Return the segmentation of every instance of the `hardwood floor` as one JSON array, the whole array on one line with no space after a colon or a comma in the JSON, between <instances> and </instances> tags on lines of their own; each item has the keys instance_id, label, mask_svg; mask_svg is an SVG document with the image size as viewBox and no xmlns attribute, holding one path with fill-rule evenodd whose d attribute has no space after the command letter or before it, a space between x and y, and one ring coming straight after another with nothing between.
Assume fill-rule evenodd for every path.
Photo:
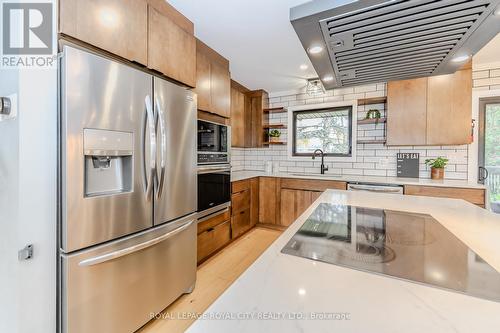
<instances>
[{"instance_id":1,"label":"hardwood floor","mask_svg":"<svg viewBox=\"0 0 500 333\"><path fill-rule=\"evenodd\" d=\"M269 247L280 235L282 231L258 227L253 229L232 243L198 267L196 287L191 294L184 295L162 312L162 317L151 321L137 332L144 333L167 333L184 332L194 321L193 314L201 314Z\"/></svg>"}]
</instances>

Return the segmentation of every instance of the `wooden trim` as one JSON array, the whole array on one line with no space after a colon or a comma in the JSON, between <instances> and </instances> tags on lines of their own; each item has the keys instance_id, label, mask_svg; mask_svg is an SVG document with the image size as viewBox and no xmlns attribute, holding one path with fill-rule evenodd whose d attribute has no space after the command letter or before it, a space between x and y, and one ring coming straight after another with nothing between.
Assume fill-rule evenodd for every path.
<instances>
[{"instance_id":1,"label":"wooden trim","mask_svg":"<svg viewBox=\"0 0 500 333\"><path fill-rule=\"evenodd\" d=\"M411 185L404 185L404 194L407 195L425 196L434 197L449 198L462 199L477 205L484 206L485 204L485 189L462 188L440 187L427 186Z\"/></svg>"},{"instance_id":2,"label":"wooden trim","mask_svg":"<svg viewBox=\"0 0 500 333\"><path fill-rule=\"evenodd\" d=\"M287 229L287 227L280 225L264 223L257 223L256 226L257 227L268 229L276 230L281 231L283 231Z\"/></svg>"},{"instance_id":3,"label":"wooden trim","mask_svg":"<svg viewBox=\"0 0 500 333\"><path fill-rule=\"evenodd\" d=\"M325 191L328 189L334 189L347 190L347 182L331 180L320 180L304 179L286 178L281 179L281 189L307 190L310 191Z\"/></svg>"},{"instance_id":4,"label":"wooden trim","mask_svg":"<svg viewBox=\"0 0 500 333\"><path fill-rule=\"evenodd\" d=\"M232 79L231 80L231 87L243 93L249 93L251 90L247 88L241 84L236 81Z\"/></svg>"},{"instance_id":5,"label":"wooden trim","mask_svg":"<svg viewBox=\"0 0 500 333\"><path fill-rule=\"evenodd\" d=\"M227 118L222 117L216 114L207 112L205 111L198 110L198 119L203 120L214 122L226 125L229 125L230 120Z\"/></svg>"},{"instance_id":6,"label":"wooden trim","mask_svg":"<svg viewBox=\"0 0 500 333\"><path fill-rule=\"evenodd\" d=\"M375 104L385 104L387 101L387 97L373 97L375 98L370 98L358 99L357 102L358 106L372 105Z\"/></svg>"}]
</instances>

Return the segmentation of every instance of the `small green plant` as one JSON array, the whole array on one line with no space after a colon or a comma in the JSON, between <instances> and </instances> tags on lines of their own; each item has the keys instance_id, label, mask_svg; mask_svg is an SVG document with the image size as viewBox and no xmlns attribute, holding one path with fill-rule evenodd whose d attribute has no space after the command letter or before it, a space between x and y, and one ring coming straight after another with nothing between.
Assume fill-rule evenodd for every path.
<instances>
[{"instance_id":1,"label":"small green plant","mask_svg":"<svg viewBox=\"0 0 500 333\"><path fill-rule=\"evenodd\" d=\"M379 110L375 109L371 109L367 112L365 120L366 119L379 119L381 118L381 114Z\"/></svg>"},{"instance_id":2,"label":"small green plant","mask_svg":"<svg viewBox=\"0 0 500 333\"><path fill-rule=\"evenodd\" d=\"M425 164L433 168L443 168L447 165L449 160L443 157L438 157L434 159L427 159L425 160Z\"/></svg>"},{"instance_id":3,"label":"small green plant","mask_svg":"<svg viewBox=\"0 0 500 333\"><path fill-rule=\"evenodd\" d=\"M275 129L274 129L269 132L269 136L272 137L279 138L281 134L281 132L279 130Z\"/></svg>"}]
</instances>

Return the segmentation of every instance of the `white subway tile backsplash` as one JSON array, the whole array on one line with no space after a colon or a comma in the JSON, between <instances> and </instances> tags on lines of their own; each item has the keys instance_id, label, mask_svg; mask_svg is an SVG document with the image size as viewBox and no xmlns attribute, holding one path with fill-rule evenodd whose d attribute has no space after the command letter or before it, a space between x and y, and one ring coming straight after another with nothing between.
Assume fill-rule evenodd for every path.
<instances>
[{"instance_id":1,"label":"white subway tile backsplash","mask_svg":"<svg viewBox=\"0 0 500 333\"><path fill-rule=\"evenodd\" d=\"M396 176L396 153L401 152L414 152L420 154L420 178L430 178L430 170L424 163L424 159L442 156L446 156L450 160L444 176L449 179L467 179L468 146L392 146L388 147L382 144L358 144L354 162L324 162L330 168L327 173L338 175ZM288 155L287 146L273 146L262 148L232 148L232 166L234 171L247 170L264 171L266 162L272 160L279 172L297 172L318 173L321 164L320 160L293 160ZM312 97L304 93L289 95L282 94L278 97L270 98L271 107L289 107L299 105L310 104L386 96L386 83L377 84L337 89ZM490 89L498 84L496 80L500 79L500 68L474 72L474 85L476 89ZM385 137L385 124L358 124L357 138L366 140ZM283 113L270 114L270 124L288 123L288 113ZM375 108L382 109L384 105L371 105L369 106L359 106L356 111L359 119L365 119L367 108ZM288 131L284 129L281 137L285 142L289 139Z\"/></svg>"}]
</instances>

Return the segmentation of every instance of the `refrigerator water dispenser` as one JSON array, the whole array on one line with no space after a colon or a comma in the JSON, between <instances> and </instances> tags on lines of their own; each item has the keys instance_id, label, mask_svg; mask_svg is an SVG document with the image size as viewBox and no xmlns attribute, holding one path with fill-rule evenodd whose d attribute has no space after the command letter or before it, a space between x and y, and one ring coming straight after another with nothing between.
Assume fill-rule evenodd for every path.
<instances>
[{"instance_id":1,"label":"refrigerator water dispenser","mask_svg":"<svg viewBox=\"0 0 500 333\"><path fill-rule=\"evenodd\" d=\"M84 129L85 178L85 196L89 197L114 194L132 191L133 177L133 133L106 130L90 129Z\"/></svg>"}]
</instances>

